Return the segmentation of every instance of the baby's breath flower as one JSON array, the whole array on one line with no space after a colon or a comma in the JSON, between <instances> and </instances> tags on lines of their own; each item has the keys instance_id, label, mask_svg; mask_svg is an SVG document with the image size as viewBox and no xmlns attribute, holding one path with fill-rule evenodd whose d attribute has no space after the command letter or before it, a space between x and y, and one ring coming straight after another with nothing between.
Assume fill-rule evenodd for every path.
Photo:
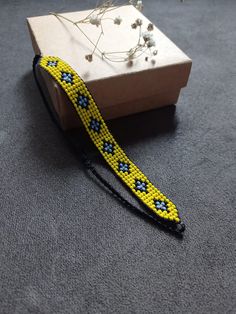
<instances>
[{"instance_id":1,"label":"baby's breath flower","mask_svg":"<svg viewBox=\"0 0 236 314\"><path fill-rule=\"evenodd\" d=\"M155 57L158 53L158 51L156 50L155 51L154 49L153 54Z\"/></svg>"},{"instance_id":2,"label":"baby's breath flower","mask_svg":"<svg viewBox=\"0 0 236 314\"><path fill-rule=\"evenodd\" d=\"M156 44L156 43L151 37L151 39L147 41L147 47L150 48L155 46Z\"/></svg>"},{"instance_id":3,"label":"baby's breath flower","mask_svg":"<svg viewBox=\"0 0 236 314\"><path fill-rule=\"evenodd\" d=\"M148 61L148 57L146 55L145 60L146 61Z\"/></svg>"},{"instance_id":4,"label":"baby's breath flower","mask_svg":"<svg viewBox=\"0 0 236 314\"><path fill-rule=\"evenodd\" d=\"M136 23L132 23L131 26L132 29L136 29L137 28L137 24Z\"/></svg>"},{"instance_id":5,"label":"baby's breath flower","mask_svg":"<svg viewBox=\"0 0 236 314\"><path fill-rule=\"evenodd\" d=\"M149 23L147 29L148 31L152 31L154 29L154 25L151 23Z\"/></svg>"},{"instance_id":6,"label":"baby's breath flower","mask_svg":"<svg viewBox=\"0 0 236 314\"><path fill-rule=\"evenodd\" d=\"M85 59L90 62L94 61L93 60L93 58L92 54L87 54L89 55L85 55Z\"/></svg>"},{"instance_id":7,"label":"baby's breath flower","mask_svg":"<svg viewBox=\"0 0 236 314\"><path fill-rule=\"evenodd\" d=\"M138 20L137 18L135 22L137 26L141 26L143 22L139 17Z\"/></svg>"},{"instance_id":8,"label":"baby's breath flower","mask_svg":"<svg viewBox=\"0 0 236 314\"><path fill-rule=\"evenodd\" d=\"M133 60L129 60L128 62L128 66L131 67L133 64Z\"/></svg>"},{"instance_id":9,"label":"baby's breath flower","mask_svg":"<svg viewBox=\"0 0 236 314\"><path fill-rule=\"evenodd\" d=\"M153 34L147 31L143 33L142 36L145 42L147 42L151 40L153 36Z\"/></svg>"},{"instance_id":10,"label":"baby's breath flower","mask_svg":"<svg viewBox=\"0 0 236 314\"><path fill-rule=\"evenodd\" d=\"M89 20L90 24L95 25L98 27L101 23L101 19L97 16L99 15L91 15L90 19Z\"/></svg>"},{"instance_id":11,"label":"baby's breath flower","mask_svg":"<svg viewBox=\"0 0 236 314\"><path fill-rule=\"evenodd\" d=\"M142 11L143 7L143 5L142 0L138 0L135 7L140 11Z\"/></svg>"},{"instance_id":12,"label":"baby's breath flower","mask_svg":"<svg viewBox=\"0 0 236 314\"><path fill-rule=\"evenodd\" d=\"M119 16L114 19L114 24L120 25L122 21L122 18Z\"/></svg>"},{"instance_id":13,"label":"baby's breath flower","mask_svg":"<svg viewBox=\"0 0 236 314\"><path fill-rule=\"evenodd\" d=\"M134 0L129 0L129 3L132 5L134 5Z\"/></svg>"}]
</instances>

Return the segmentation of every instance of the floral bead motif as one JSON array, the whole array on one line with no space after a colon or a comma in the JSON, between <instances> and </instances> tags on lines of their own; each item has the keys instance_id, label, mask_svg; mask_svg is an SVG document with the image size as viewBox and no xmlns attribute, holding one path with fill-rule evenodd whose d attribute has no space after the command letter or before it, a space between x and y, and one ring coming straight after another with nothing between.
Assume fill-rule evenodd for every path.
<instances>
[{"instance_id":1,"label":"floral bead motif","mask_svg":"<svg viewBox=\"0 0 236 314\"><path fill-rule=\"evenodd\" d=\"M147 194L147 183L144 181L136 179L135 182L135 188L137 191L146 192Z\"/></svg>"},{"instance_id":2,"label":"floral bead motif","mask_svg":"<svg viewBox=\"0 0 236 314\"><path fill-rule=\"evenodd\" d=\"M47 63L47 66L50 67L56 67L58 63L58 61L49 60Z\"/></svg>"},{"instance_id":3,"label":"floral bead motif","mask_svg":"<svg viewBox=\"0 0 236 314\"><path fill-rule=\"evenodd\" d=\"M77 99L77 103L80 107L84 109L88 109L89 102L88 101L87 97L82 95L79 95Z\"/></svg>"},{"instance_id":4,"label":"floral bead motif","mask_svg":"<svg viewBox=\"0 0 236 314\"><path fill-rule=\"evenodd\" d=\"M155 207L158 209L165 210L167 210L167 204L163 201L158 200L154 200Z\"/></svg>"},{"instance_id":5,"label":"floral bead motif","mask_svg":"<svg viewBox=\"0 0 236 314\"><path fill-rule=\"evenodd\" d=\"M71 83L72 85L73 81L73 75L71 73L63 72L61 74L61 80L67 83Z\"/></svg>"},{"instance_id":6,"label":"floral bead motif","mask_svg":"<svg viewBox=\"0 0 236 314\"><path fill-rule=\"evenodd\" d=\"M119 160L118 165L118 170L121 172L128 172L129 174L130 170L129 169L130 165L124 162L120 162Z\"/></svg>"},{"instance_id":7,"label":"floral bead motif","mask_svg":"<svg viewBox=\"0 0 236 314\"><path fill-rule=\"evenodd\" d=\"M94 131L98 133L100 132L101 126L101 122L93 118L91 118L90 123L90 128Z\"/></svg>"},{"instance_id":8,"label":"floral bead motif","mask_svg":"<svg viewBox=\"0 0 236 314\"><path fill-rule=\"evenodd\" d=\"M110 154L114 154L114 145L112 143L108 141L104 141L103 147L103 151L108 153Z\"/></svg>"}]
</instances>

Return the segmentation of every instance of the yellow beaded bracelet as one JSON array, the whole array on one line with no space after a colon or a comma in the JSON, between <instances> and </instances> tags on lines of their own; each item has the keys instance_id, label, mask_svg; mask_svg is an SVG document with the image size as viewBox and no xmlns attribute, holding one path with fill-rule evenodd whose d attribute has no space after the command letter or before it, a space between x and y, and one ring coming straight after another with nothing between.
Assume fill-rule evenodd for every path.
<instances>
[{"instance_id":1,"label":"yellow beaded bracelet","mask_svg":"<svg viewBox=\"0 0 236 314\"><path fill-rule=\"evenodd\" d=\"M108 164L119 178L127 185L132 192L160 221L169 223L168 225L174 225L179 232L184 231L184 226L180 220L178 210L172 201L165 196L160 190L155 187L134 163L130 160L111 134L92 96L88 90L84 82L76 72L66 63L58 57L50 56L42 56L39 61L39 66L47 71L53 77L66 93L74 107L92 141Z\"/></svg>"}]
</instances>

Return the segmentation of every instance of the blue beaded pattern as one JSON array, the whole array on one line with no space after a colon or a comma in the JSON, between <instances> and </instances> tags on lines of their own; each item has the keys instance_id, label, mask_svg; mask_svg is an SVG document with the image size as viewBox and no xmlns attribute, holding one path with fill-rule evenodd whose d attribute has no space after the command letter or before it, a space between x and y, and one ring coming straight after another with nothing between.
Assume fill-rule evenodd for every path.
<instances>
[{"instance_id":1,"label":"blue beaded pattern","mask_svg":"<svg viewBox=\"0 0 236 314\"><path fill-rule=\"evenodd\" d=\"M101 122L94 118L91 118L90 123L90 128L94 131L98 133L100 132L101 126Z\"/></svg>"},{"instance_id":2,"label":"blue beaded pattern","mask_svg":"<svg viewBox=\"0 0 236 314\"><path fill-rule=\"evenodd\" d=\"M50 60L47 62L47 66L52 67L56 67L58 62L59 61Z\"/></svg>"},{"instance_id":3,"label":"blue beaded pattern","mask_svg":"<svg viewBox=\"0 0 236 314\"><path fill-rule=\"evenodd\" d=\"M73 81L73 75L70 73L66 72L62 72L61 75L61 80L67 83L71 83L72 85Z\"/></svg>"},{"instance_id":4,"label":"blue beaded pattern","mask_svg":"<svg viewBox=\"0 0 236 314\"><path fill-rule=\"evenodd\" d=\"M119 161L118 164L118 170L125 173L126 172L130 173L130 169L129 171L130 165L128 163L122 162Z\"/></svg>"},{"instance_id":5,"label":"blue beaded pattern","mask_svg":"<svg viewBox=\"0 0 236 314\"><path fill-rule=\"evenodd\" d=\"M136 179L135 182L135 189L142 192L146 192L147 194L147 183L144 181Z\"/></svg>"},{"instance_id":6,"label":"blue beaded pattern","mask_svg":"<svg viewBox=\"0 0 236 314\"><path fill-rule=\"evenodd\" d=\"M87 97L82 95L79 95L77 99L77 103L80 107L84 109L88 109L89 102L88 101Z\"/></svg>"},{"instance_id":7,"label":"blue beaded pattern","mask_svg":"<svg viewBox=\"0 0 236 314\"><path fill-rule=\"evenodd\" d=\"M104 141L103 147L103 151L108 153L110 154L114 154L114 145L112 143L108 141Z\"/></svg>"},{"instance_id":8,"label":"blue beaded pattern","mask_svg":"<svg viewBox=\"0 0 236 314\"><path fill-rule=\"evenodd\" d=\"M159 209L163 210L167 210L167 204L163 201L158 200L154 199L154 203L156 208Z\"/></svg>"}]
</instances>

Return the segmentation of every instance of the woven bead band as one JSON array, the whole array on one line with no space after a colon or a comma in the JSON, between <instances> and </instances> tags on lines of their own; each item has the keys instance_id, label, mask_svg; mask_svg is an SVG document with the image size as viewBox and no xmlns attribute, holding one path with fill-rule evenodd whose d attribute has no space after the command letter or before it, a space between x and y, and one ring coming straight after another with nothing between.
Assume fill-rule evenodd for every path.
<instances>
[{"instance_id":1,"label":"woven bead band","mask_svg":"<svg viewBox=\"0 0 236 314\"><path fill-rule=\"evenodd\" d=\"M58 57L49 56L45 56L40 59L39 65L51 75L63 89L69 98L88 133L92 141L108 164L119 178L127 185L134 195L146 205L152 212L157 217L162 220L176 224L180 224L180 220L177 208L170 199L167 198L160 190L155 187L141 171L127 156L118 144L110 132L92 96L88 90L84 82L76 72L67 64Z\"/></svg>"}]
</instances>

